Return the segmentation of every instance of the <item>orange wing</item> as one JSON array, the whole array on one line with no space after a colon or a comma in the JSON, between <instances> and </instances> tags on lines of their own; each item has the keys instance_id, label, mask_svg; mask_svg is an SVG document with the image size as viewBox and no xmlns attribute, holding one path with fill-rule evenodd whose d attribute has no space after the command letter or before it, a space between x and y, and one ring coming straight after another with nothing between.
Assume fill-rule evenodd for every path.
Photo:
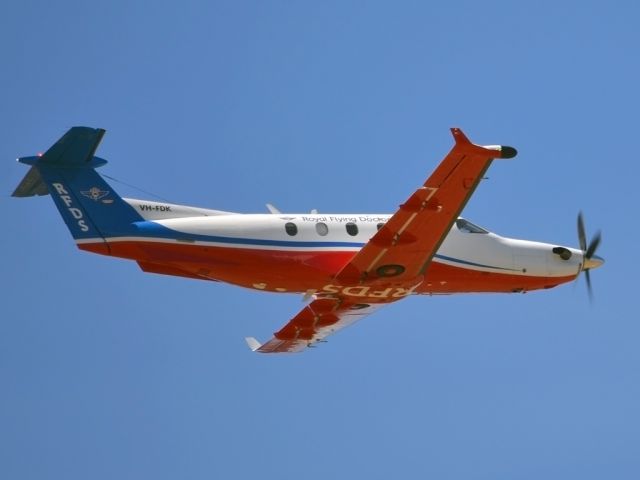
<instances>
[{"instance_id":1,"label":"orange wing","mask_svg":"<svg viewBox=\"0 0 640 480\"><path fill-rule=\"evenodd\" d=\"M262 345L255 338L249 337L245 339L252 350L262 353L293 353L301 351L317 342L323 341L324 338L354 323L358 320L374 312L379 308L385 305L385 303L358 303L357 299L344 296L328 298L318 298L305 307L279 331L274 333L274 337Z\"/></svg>"},{"instance_id":2,"label":"orange wing","mask_svg":"<svg viewBox=\"0 0 640 480\"><path fill-rule=\"evenodd\" d=\"M471 143L459 128L451 128L456 143L453 148L427 180L422 187L418 188L389 220L336 276L336 281L343 285L374 284L404 286L410 288L417 286L422 280L425 270L494 158L512 158L517 152L511 147L494 146L482 147Z\"/></svg>"},{"instance_id":3,"label":"orange wing","mask_svg":"<svg viewBox=\"0 0 640 480\"><path fill-rule=\"evenodd\" d=\"M387 222L335 277L335 283L341 285L341 293L317 298L303 309L267 342L263 345L251 337L246 339L252 350L264 353L298 352L384 306L407 296L423 281L423 275L431 260L494 158L512 158L517 152L511 147L494 146L482 147L471 143L459 128L453 128L454 147L423 185L412 194L409 198ZM343 294L350 289L345 287L358 285L372 286L371 295L364 297L354 297ZM402 293L398 295L380 295L376 293L392 290Z\"/></svg>"}]
</instances>

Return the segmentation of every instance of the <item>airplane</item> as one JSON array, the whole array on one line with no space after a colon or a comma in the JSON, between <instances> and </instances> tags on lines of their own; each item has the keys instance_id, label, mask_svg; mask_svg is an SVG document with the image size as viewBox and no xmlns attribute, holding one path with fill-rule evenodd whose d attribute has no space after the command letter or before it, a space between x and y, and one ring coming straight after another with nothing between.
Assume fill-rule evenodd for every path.
<instances>
[{"instance_id":1,"label":"airplane","mask_svg":"<svg viewBox=\"0 0 640 480\"><path fill-rule=\"evenodd\" d=\"M598 231L588 244L582 213L578 215L579 248L503 237L491 232L459 216L494 159L511 159L518 153L512 146L473 144L459 128L451 128L455 145L424 183L415 190L393 214L326 214L320 213L284 214L268 203L269 214L244 214L152 201L120 197L95 169L108 162L94 155L106 131L100 128L72 127L43 154L17 159L31 168L12 194L15 198L50 194L80 250L133 260L146 272L221 282L261 291L304 294L305 306L264 344L250 336L245 339L252 351L263 353L291 353L305 350L382 307L413 295L504 292L511 293L547 289L572 281L584 272L591 297L590 271L602 265L605 261L595 253L602 239Z\"/></svg>"}]
</instances>

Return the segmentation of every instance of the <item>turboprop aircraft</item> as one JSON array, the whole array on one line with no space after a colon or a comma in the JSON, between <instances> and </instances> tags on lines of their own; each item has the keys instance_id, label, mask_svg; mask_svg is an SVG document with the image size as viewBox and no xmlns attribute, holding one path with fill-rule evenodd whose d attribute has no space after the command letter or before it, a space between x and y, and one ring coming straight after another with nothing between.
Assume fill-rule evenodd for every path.
<instances>
[{"instance_id":1,"label":"turboprop aircraft","mask_svg":"<svg viewBox=\"0 0 640 480\"><path fill-rule=\"evenodd\" d=\"M454 146L422 186L418 187L393 214L284 214L268 204L270 214L242 214L153 201L123 198L94 170L107 162L94 154L106 130L74 126L42 155L17 159L31 168L12 195L18 197L50 194L80 250L134 260L143 271L228 283L256 290L303 294L307 304L267 342L261 343L251 336L245 339L252 350L263 353L297 352L324 341L326 337L385 306L412 295L481 292L522 292L550 288L574 280L583 270L591 293L590 270L602 265L603 260L595 254L601 239L599 231L587 245L583 217L578 215L579 248L501 237L459 216L493 160L515 158L517 151L510 146L481 146L471 143L461 130L453 127Z\"/></svg>"}]
</instances>

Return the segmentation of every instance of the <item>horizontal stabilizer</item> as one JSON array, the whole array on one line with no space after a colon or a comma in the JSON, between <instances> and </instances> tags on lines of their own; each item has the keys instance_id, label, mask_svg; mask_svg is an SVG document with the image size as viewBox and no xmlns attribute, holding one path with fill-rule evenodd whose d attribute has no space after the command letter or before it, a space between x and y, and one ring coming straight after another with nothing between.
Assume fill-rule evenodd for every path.
<instances>
[{"instance_id":1,"label":"horizontal stabilizer","mask_svg":"<svg viewBox=\"0 0 640 480\"><path fill-rule=\"evenodd\" d=\"M19 197L42 196L47 195L49 191L40 174L36 168L31 167L28 172L12 194L13 197Z\"/></svg>"},{"instance_id":2,"label":"horizontal stabilizer","mask_svg":"<svg viewBox=\"0 0 640 480\"><path fill-rule=\"evenodd\" d=\"M43 154L37 156L21 157L18 161L31 167L27 174L14 191L13 196L25 197L49 193L75 240L93 241L115 236L129 236L137 231L134 223L144 219L141 215L118 195L94 169L108 163L103 159L94 155L105 133L105 129L85 127L72 127Z\"/></svg>"},{"instance_id":3,"label":"horizontal stabilizer","mask_svg":"<svg viewBox=\"0 0 640 480\"><path fill-rule=\"evenodd\" d=\"M32 166L11 196L18 197L43 196L50 193L38 169L33 167L37 165L45 165L71 167L86 166L96 168L106 163L106 161L93 156L105 133L104 129L97 129L86 127L73 127L42 155L18 158L18 162Z\"/></svg>"},{"instance_id":4,"label":"horizontal stabilizer","mask_svg":"<svg viewBox=\"0 0 640 480\"><path fill-rule=\"evenodd\" d=\"M84 127L73 127L66 133L40 157L40 163L49 164L75 166L83 166L89 163L93 158L94 154L100 143L105 133L105 129Z\"/></svg>"}]
</instances>

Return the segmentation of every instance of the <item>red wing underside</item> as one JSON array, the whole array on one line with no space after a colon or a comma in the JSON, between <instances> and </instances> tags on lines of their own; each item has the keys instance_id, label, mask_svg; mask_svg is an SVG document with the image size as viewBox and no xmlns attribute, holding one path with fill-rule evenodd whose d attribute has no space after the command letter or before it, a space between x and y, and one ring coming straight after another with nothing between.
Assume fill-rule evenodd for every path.
<instances>
[{"instance_id":1,"label":"red wing underside","mask_svg":"<svg viewBox=\"0 0 640 480\"><path fill-rule=\"evenodd\" d=\"M253 338L246 339L252 349L261 353L293 353L301 351L317 342L321 341L326 337L368 315L385 305L385 303L371 304L357 303L357 299L345 297L337 298L318 298L305 307L279 331L275 333L273 338L261 345Z\"/></svg>"}]
</instances>

